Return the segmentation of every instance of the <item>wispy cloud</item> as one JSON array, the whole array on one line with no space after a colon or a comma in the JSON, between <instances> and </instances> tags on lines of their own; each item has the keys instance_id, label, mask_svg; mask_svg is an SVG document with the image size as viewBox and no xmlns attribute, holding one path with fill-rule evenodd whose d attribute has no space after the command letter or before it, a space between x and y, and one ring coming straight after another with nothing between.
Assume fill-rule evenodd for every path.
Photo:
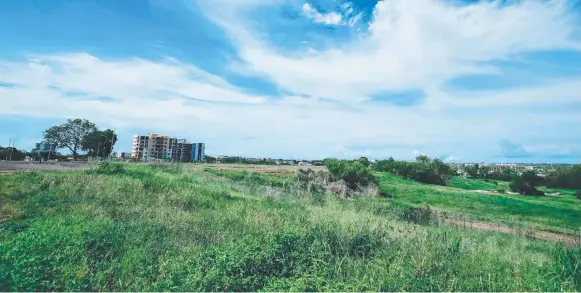
<instances>
[{"instance_id":1,"label":"wispy cloud","mask_svg":"<svg viewBox=\"0 0 581 293\"><path fill-rule=\"evenodd\" d=\"M320 12L309 3L304 3L302 7L302 11L304 15L312 20L317 23L321 23L329 25L337 25L341 24L342 20L342 15L336 12L322 13Z\"/></svg>"}]
</instances>

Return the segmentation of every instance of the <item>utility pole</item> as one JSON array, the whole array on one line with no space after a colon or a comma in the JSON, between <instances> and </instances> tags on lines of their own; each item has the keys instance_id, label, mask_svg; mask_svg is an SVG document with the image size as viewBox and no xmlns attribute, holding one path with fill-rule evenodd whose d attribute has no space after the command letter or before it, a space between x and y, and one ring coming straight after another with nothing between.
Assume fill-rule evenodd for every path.
<instances>
[{"instance_id":1,"label":"utility pole","mask_svg":"<svg viewBox=\"0 0 581 293\"><path fill-rule=\"evenodd\" d=\"M114 142L113 141L115 137L115 129L113 129L112 132L111 143L109 156L110 158L112 154L113 146Z\"/></svg>"},{"instance_id":2,"label":"utility pole","mask_svg":"<svg viewBox=\"0 0 581 293\"><path fill-rule=\"evenodd\" d=\"M9 160L12 161L12 154L14 149L15 139L13 139L11 138L9 143L10 151L10 155ZM10 146L12 143L12 147Z\"/></svg>"}]
</instances>

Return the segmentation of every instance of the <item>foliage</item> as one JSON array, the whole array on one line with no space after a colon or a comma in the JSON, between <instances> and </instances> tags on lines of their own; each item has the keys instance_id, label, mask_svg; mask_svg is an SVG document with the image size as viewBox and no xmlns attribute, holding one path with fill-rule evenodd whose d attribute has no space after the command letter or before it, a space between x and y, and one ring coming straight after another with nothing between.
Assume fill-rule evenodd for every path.
<instances>
[{"instance_id":1,"label":"foliage","mask_svg":"<svg viewBox=\"0 0 581 293\"><path fill-rule=\"evenodd\" d=\"M108 129L103 131L97 130L91 132L85 135L82 140L81 145L82 150L87 152L89 156L97 156L103 158L108 157L112 151L113 147L117 140L117 136L113 130Z\"/></svg>"},{"instance_id":2,"label":"foliage","mask_svg":"<svg viewBox=\"0 0 581 293\"><path fill-rule=\"evenodd\" d=\"M531 228L557 232L565 230L578 230L581 224L581 208L574 196L575 190L558 190L562 194L557 197L535 197L505 194L483 194L471 191L475 189L495 191L495 186L481 180L464 178L453 178L451 184L454 188L423 184L411 181L389 173L379 173L380 191L394 195L394 200L390 203L408 206L419 206L426 203L435 209L446 212L459 213L464 217L474 221L484 221L526 229ZM459 188L470 189L465 190Z\"/></svg>"},{"instance_id":3,"label":"foliage","mask_svg":"<svg viewBox=\"0 0 581 293\"><path fill-rule=\"evenodd\" d=\"M348 189L352 190L356 190L361 187L365 187L369 185L377 185L378 182L376 177L371 172L361 161L357 160L349 161L350 160L327 159L326 158L325 163L326 168L335 179L344 181Z\"/></svg>"},{"instance_id":4,"label":"foliage","mask_svg":"<svg viewBox=\"0 0 581 293\"><path fill-rule=\"evenodd\" d=\"M95 124L85 119L68 119L67 122L61 125L55 125L44 131L44 136L45 142L56 144L58 148L68 148L72 153L74 159L76 159L84 137L90 133L98 130Z\"/></svg>"},{"instance_id":5,"label":"foliage","mask_svg":"<svg viewBox=\"0 0 581 293\"><path fill-rule=\"evenodd\" d=\"M3 148L5 147L0 147L0 160L9 160L18 161L23 159L26 154L26 153L14 147L9 147Z\"/></svg>"},{"instance_id":6,"label":"foliage","mask_svg":"<svg viewBox=\"0 0 581 293\"><path fill-rule=\"evenodd\" d=\"M518 176L514 176L509 186L510 190L514 192L517 192L524 195L536 195L534 196L546 195L541 191L534 186L538 186L543 180L543 178L536 175L535 171L527 171Z\"/></svg>"},{"instance_id":7,"label":"foliage","mask_svg":"<svg viewBox=\"0 0 581 293\"><path fill-rule=\"evenodd\" d=\"M375 163L374 169L378 171L387 172L412 180L429 184L446 185L450 178L455 173L452 167L437 158L431 159L427 156L421 155L416 158L416 162L398 161L390 157L388 160L382 160Z\"/></svg>"},{"instance_id":8,"label":"foliage","mask_svg":"<svg viewBox=\"0 0 581 293\"><path fill-rule=\"evenodd\" d=\"M562 167L549 174L549 175L546 179L546 185L549 187L567 188L576 189L581 189L581 164L577 164L570 167Z\"/></svg>"},{"instance_id":9,"label":"foliage","mask_svg":"<svg viewBox=\"0 0 581 293\"><path fill-rule=\"evenodd\" d=\"M270 200L262 194L234 191L246 182L212 178L204 172L186 169L175 172L140 164L124 164L122 174L100 174L85 172L31 172L2 175L0 191L5 193L0 201L0 208L10 205L26 216L19 218L6 218L0 224L0 288L7 291L352 291L579 291L579 251L575 248L513 235L442 226L424 226L400 220L392 215L399 211L392 201L365 197L348 200L329 198L325 205L316 205L309 201L292 199ZM452 188L419 184L386 173L393 181L386 186L397 187L397 182L406 182L396 194L402 197L420 187L435 191ZM426 209L405 209L410 222L425 223L430 213Z\"/></svg>"}]
</instances>

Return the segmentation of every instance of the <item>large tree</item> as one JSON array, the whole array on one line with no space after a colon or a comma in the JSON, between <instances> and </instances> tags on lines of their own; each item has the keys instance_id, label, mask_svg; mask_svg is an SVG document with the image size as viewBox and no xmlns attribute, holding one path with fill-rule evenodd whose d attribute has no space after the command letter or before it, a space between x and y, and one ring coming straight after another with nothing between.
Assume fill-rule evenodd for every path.
<instances>
[{"instance_id":1,"label":"large tree","mask_svg":"<svg viewBox=\"0 0 581 293\"><path fill-rule=\"evenodd\" d=\"M68 148L72 153L74 159L76 160L79 148L80 148L84 137L90 133L98 130L95 124L85 119L68 119L67 122L61 125L56 125L49 128L44 133L45 142L56 144L58 148Z\"/></svg>"},{"instance_id":2,"label":"large tree","mask_svg":"<svg viewBox=\"0 0 581 293\"><path fill-rule=\"evenodd\" d=\"M117 136L112 129L108 129L103 131L99 131L99 130L91 132L84 136L81 145L83 151L87 151L89 156L108 157L112 151L113 147L117 140Z\"/></svg>"}]
</instances>

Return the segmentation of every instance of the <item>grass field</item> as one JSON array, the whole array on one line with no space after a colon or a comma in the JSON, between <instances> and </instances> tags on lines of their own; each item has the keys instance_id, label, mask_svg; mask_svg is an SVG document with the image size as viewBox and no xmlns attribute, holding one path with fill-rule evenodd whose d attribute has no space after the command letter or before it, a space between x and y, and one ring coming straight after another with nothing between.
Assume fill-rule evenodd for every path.
<instances>
[{"instance_id":1,"label":"grass field","mask_svg":"<svg viewBox=\"0 0 581 293\"><path fill-rule=\"evenodd\" d=\"M548 241L536 240L514 235L446 226L420 225L405 219L406 206L426 202L451 208L513 204L509 199L546 212L538 218L545 226L574 227L575 218L557 214L569 208L563 200L550 204L535 198L500 197L491 201L481 199L489 196L453 188L426 186L384 174L380 175L382 188L396 194L396 200L366 197L344 200L331 196L316 196L292 189L292 175L252 174L235 171L205 172L199 168L161 167L128 164L84 171L49 172L28 172L0 175L0 289L6 291L270 291L581 291L581 247ZM523 209L518 209L524 223L534 216ZM496 216L504 210L492 210Z\"/></svg>"},{"instance_id":2,"label":"grass field","mask_svg":"<svg viewBox=\"0 0 581 293\"><path fill-rule=\"evenodd\" d=\"M458 188L443 186L427 185L411 181L386 173L378 174L381 189L395 195L395 202L407 205L418 206L427 204L440 210L452 212L470 219L505 224L513 226L564 233L572 233L581 229L581 201L573 196L574 190L561 189L561 196L545 196L537 197L520 195L479 193L471 190L497 190L496 185L486 181L458 178L453 178L451 186L462 187ZM502 182L498 185L507 184Z\"/></svg>"}]
</instances>

